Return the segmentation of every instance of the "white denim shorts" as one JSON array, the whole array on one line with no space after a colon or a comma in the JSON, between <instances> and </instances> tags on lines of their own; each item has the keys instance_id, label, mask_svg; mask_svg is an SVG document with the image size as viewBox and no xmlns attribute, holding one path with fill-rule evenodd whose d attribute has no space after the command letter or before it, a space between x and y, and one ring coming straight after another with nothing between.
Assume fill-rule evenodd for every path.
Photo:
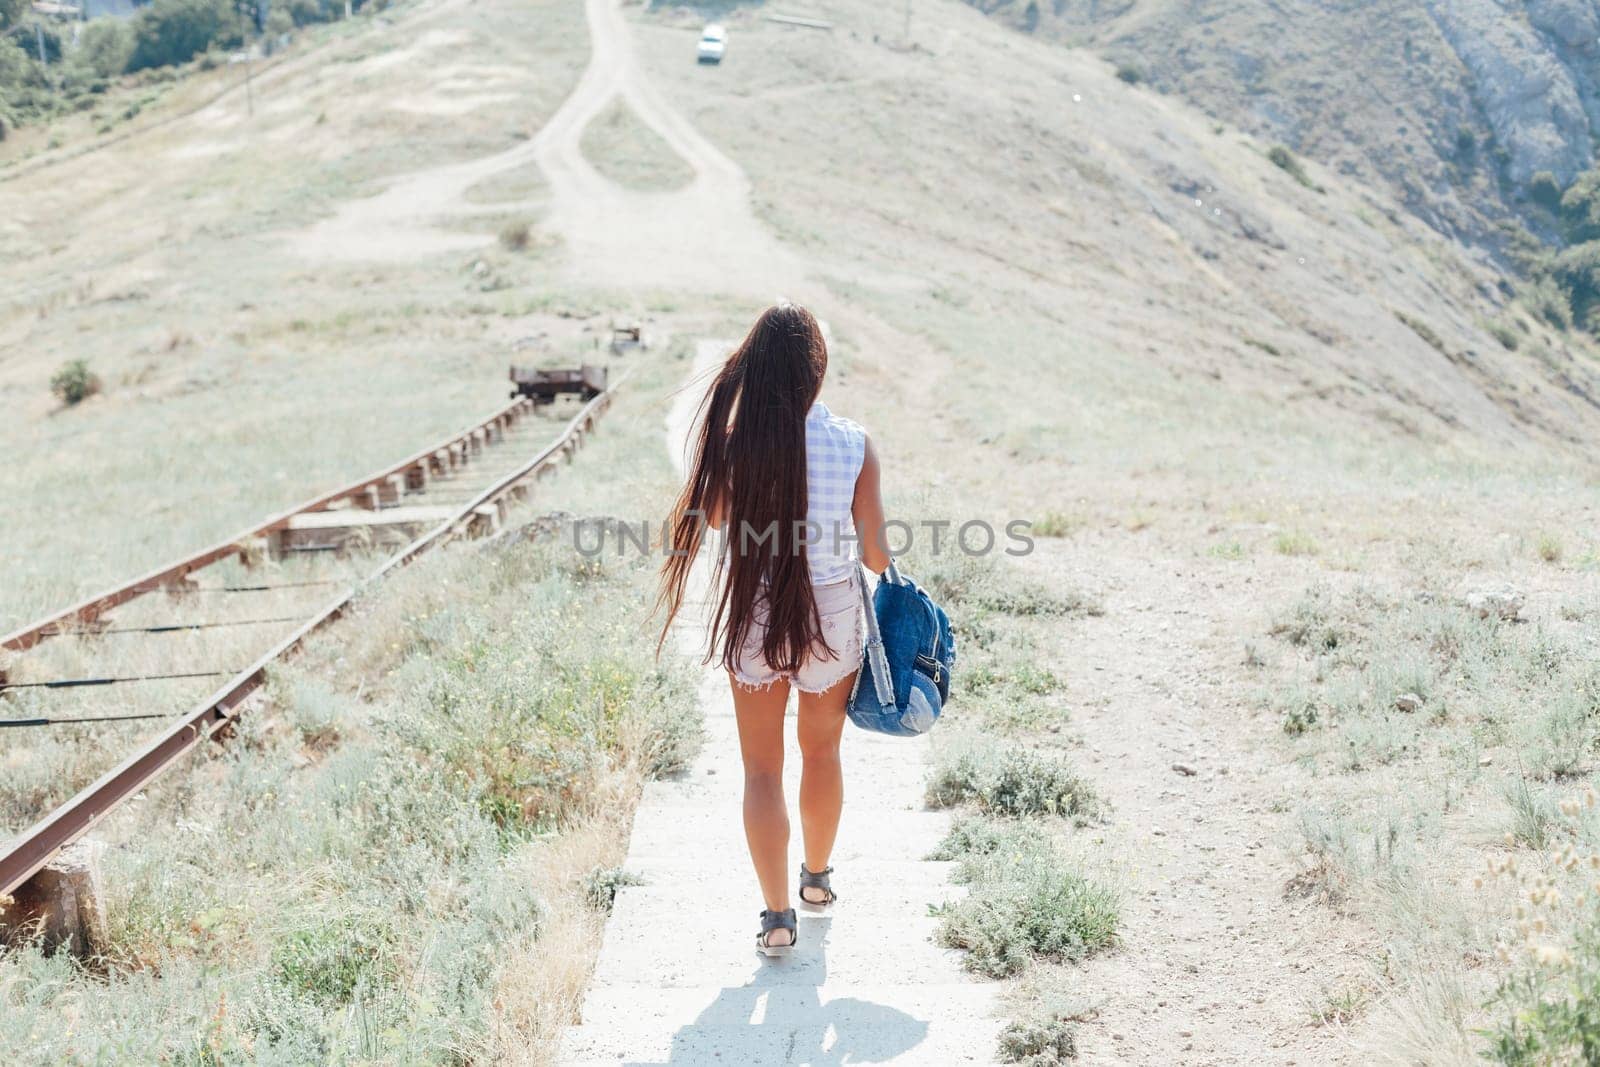
<instances>
[{"instance_id":1,"label":"white denim shorts","mask_svg":"<svg viewBox=\"0 0 1600 1067\"><path fill-rule=\"evenodd\" d=\"M813 592L821 622L821 632L833 654L817 646L793 672L773 670L765 660L762 649L766 632L767 610L764 600L755 604L754 617L732 671L735 683L742 688L756 690L767 688L779 680L786 680L795 689L808 693L819 693L831 688L860 668L863 656L865 623L858 573L853 569L846 577L826 585L815 586Z\"/></svg>"}]
</instances>

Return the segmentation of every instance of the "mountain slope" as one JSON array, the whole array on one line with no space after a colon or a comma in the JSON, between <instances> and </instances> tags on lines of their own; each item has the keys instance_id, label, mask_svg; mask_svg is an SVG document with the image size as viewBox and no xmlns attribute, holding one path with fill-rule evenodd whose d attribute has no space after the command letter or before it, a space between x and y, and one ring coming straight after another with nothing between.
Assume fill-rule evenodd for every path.
<instances>
[{"instance_id":1,"label":"mountain slope","mask_svg":"<svg viewBox=\"0 0 1600 1067\"><path fill-rule=\"evenodd\" d=\"M1506 461L1566 451L1597 429L1595 366L1509 304L1501 277L1462 248L1415 223L1379 194L1314 168L1310 189L1266 159L1267 144L1220 127L1181 102L1123 82L1097 57L1011 33L957 3L917 5L912 50L903 49L900 15L818 3L806 9L839 23L832 36L736 17L738 52L713 74L680 62L688 19L664 15L641 30L657 71L751 175L759 207L784 237L829 264L835 290L916 338L896 358L922 353L950 407L975 406L973 437L996 435L1047 461L1092 447L1114 468L1211 469L1220 454L1275 475L1367 471L1372 453L1394 448L1410 462L1450 454ZM876 374L915 373L879 356ZM769 115L779 116L783 136L771 136Z\"/></svg>"},{"instance_id":2,"label":"mountain slope","mask_svg":"<svg viewBox=\"0 0 1600 1067\"><path fill-rule=\"evenodd\" d=\"M1600 14L1588 0L1362 0L1247 0L1225 3L970 0L1009 24L1048 39L1086 45L1113 58L1163 90L1173 91L1262 138L1284 143L1351 175L1385 183L1409 209L1443 232L1498 245L1496 224L1518 215L1534 175L1549 171L1563 187L1594 162L1593 137L1600 128ZM1535 212L1525 217L1537 229L1545 221Z\"/></svg>"}]
</instances>

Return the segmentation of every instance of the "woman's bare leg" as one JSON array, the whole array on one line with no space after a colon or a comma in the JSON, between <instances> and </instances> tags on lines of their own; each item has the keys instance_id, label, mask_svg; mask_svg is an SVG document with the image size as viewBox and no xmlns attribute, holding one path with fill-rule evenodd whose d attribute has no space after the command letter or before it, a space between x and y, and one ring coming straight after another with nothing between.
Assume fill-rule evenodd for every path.
<instances>
[{"instance_id":1,"label":"woman's bare leg","mask_svg":"<svg viewBox=\"0 0 1600 1067\"><path fill-rule=\"evenodd\" d=\"M744 772L743 817L748 846L768 911L783 911L789 908L787 860L789 825L782 783L784 752L784 715L790 690L787 681L779 681L766 689L753 691L732 685ZM774 930L770 940L774 946L788 943L788 931Z\"/></svg>"},{"instance_id":2,"label":"woman's bare leg","mask_svg":"<svg viewBox=\"0 0 1600 1067\"><path fill-rule=\"evenodd\" d=\"M806 867L814 873L827 869L834 845L842 811L843 785L840 758L840 739L846 717L845 708L855 677L853 673L820 694L800 692L798 700L798 739L803 761L800 791L800 810ZM817 891L811 903L822 903L821 892Z\"/></svg>"}]
</instances>

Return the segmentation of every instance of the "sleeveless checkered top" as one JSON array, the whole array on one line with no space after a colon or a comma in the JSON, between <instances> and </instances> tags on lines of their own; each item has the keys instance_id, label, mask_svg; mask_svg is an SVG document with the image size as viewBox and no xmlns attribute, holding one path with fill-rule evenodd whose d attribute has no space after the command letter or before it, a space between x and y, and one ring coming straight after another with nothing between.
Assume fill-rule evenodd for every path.
<instances>
[{"instance_id":1,"label":"sleeveless checkered top","mask_svg":"<svg viewBox=\"0 0 1600 1067\"><path fill-rule=\"evenodd\" d=\"M809 541L807 555L813 585L822 585L840 581L852 574L855 558L852 507L856 481L864 461L866 433L856 422L834 415L819 399L811 406L806 419L807 474Z\"/></svg>"}]
</instances>

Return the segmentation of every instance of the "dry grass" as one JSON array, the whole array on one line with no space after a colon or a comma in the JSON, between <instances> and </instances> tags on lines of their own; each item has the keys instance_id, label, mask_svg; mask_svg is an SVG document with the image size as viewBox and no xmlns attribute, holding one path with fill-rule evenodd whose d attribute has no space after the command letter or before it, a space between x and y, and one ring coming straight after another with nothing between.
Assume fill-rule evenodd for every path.
<instances>
[{"instance_id":1,"label":"dry grass","mask_svg":"<svg viewBox=\"0 0 1600 1067\"><path fill-rule=\"evenodd\" d=\"M586 158L603 174L626 188L647 192L668 191L684 187L694 178L694 171L655 131L643 123L624 101L618 99L592 119L582 136L581 147Z\"/></svg>"},{"instance_id":2,"label":"dry grass","mask_svg":"<svg viewBox=\"0 0 1600 1067\"><path fill-rule=\"evenodd\" d=\"M291 238L350 199L371 195L387 176L501 149L517 135L498 104L443 115L407 107L412 94L451 104L514 93L519 122L539 123L569 91L587 57L581 10L542 1L532 9L476 4L451 13L433 4L406 4L385 20L353 20L347 30L308 35L283 63L258 79L256 116L248 118L241 95L187 117L195 95L183 87L150 106L141 119L179 118L93 153L0 181L0 212L18 222L0 234L0 385L9 417L0 422L0 492L14 509L45 507L49 522L8 522L0 532L0 631L241 528L252 521L442 437L503 403L507 344L541 332L552 355L587 347L583 321L545 314L538 258L497 250L492 229L473 252L415 257L387 253L369 263L306 259ZM48 389L51 375L68 359L84 359L105 384L105 394L62 412ZM471 266L480 257L507 288L485 293ZM200 100L236 74L196 79Z\"/></svg>"}]
</instances>

